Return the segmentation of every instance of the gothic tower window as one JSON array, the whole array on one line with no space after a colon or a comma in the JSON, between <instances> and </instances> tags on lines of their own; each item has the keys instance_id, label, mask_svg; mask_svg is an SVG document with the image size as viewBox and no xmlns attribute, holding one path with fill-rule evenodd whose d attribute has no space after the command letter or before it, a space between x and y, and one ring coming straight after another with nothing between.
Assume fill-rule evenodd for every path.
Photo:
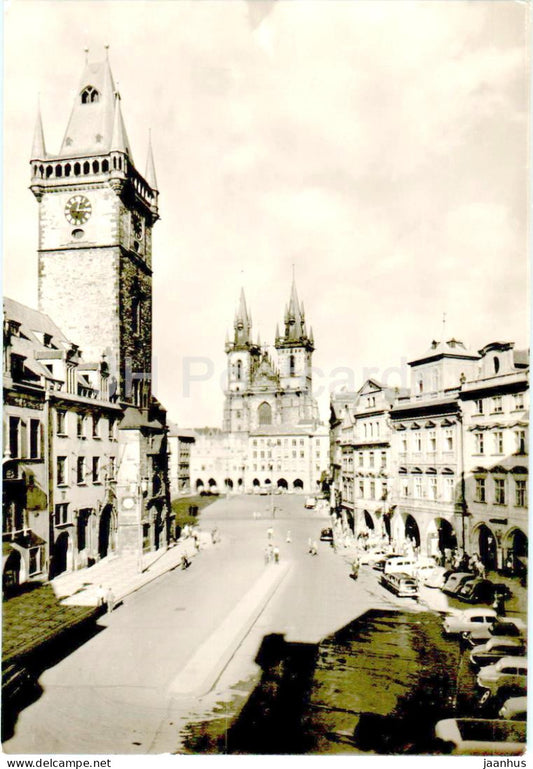
<instances>
[{"instance_id":1,"label":"gothic tower window","mask_svg":"<svg viewBox=\"0 0 533 769\"><path fill-rule=\"evenodd\" d=\"M141 300L139 297L135 297L132 302L132 319L131 317L132 325L132 330L134 334L139 334L141 327Z\"/></svg>"},{"instance_id":2,"label":"gothic tower window","mask_svg":"<svg viewBox=\"0 0 533 769\"><path fill-rule=\"evenodd\" d=\"M94 87L89 85L81 92L81 103L83 104L94 103L99 101L99 93Z\"/></svg>"},{"instance_id":3,"label":"gothic tower window","mask_svg":"<svg viewBox=\"0 0 533 769\"><path fill-rule=\"evenodd\" d=\"M295 372L295 356L291 354L289 360L289 371L291 376L293 376Z\"/></svg>"},{"instance_id":4,"label":"gothic tower window","mask_svg":"<svg viewBox=\"0 0 533 769\"><path fill-rule=\"evenodd\" d=\"M271 406L266 402L264 402L259 405L258 409L259 425L272 425L272 411Z\"/></svg>"},{"instance_id":5,"label":"gothic tower window","mask_svg":"<svg viewBox=\"0 0 533 769\"><path fill-rule=\"evenodd\" d=\"M242 361L239 359L236 364L236 376L237 380L241 380L242 378Z\"/></svg>"}]
</instances>

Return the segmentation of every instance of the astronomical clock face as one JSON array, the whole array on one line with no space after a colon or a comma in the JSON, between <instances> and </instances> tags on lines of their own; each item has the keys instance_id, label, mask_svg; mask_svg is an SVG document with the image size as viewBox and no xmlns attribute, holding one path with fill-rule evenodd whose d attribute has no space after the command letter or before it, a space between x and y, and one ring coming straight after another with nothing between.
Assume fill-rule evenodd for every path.
<instances>
[{"instance_id":1,"label":"astronomical clock face","mask_svg":"<svg viewBox=\"0 0 533 769\"><path fill-rule=\"evenodd\" d=\"M65 217L70 224L77 225L86 223L89 219L92 213L92 207L89 199L82 195L75 195L66 202L65 209Z\"/></svg>"}]
</instances>

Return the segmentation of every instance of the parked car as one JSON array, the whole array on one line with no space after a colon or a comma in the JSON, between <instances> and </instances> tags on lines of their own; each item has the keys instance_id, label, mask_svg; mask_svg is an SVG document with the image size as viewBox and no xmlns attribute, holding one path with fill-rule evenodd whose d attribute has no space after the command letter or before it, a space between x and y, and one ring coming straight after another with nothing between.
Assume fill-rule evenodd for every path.
<instances>
[{"instance_id":1,"label":"parked car","mask_svg":"<svg viewBox=\"0 0 533 769\"><path fill-rule=\"evenodd\" d=\"M416 562L414 570L414 574L419 582L424 583L426 577L433 573L437 567L437 563L433 557L419 557Z\"/></svg>"},{"instance_id":2,"label":"parked car","mask_svg":"<svg viewBox=\"0 0 533 769\"><path fill-rule=\"evenodd\" d=\"M525 722L495 719L458 718L454 719L445 719L438 722L435 727L435 734L437 738L450 745L450 753L458 755L520 755L525 751L526 727Z\"/></svg>"},{"instance_id":3,"label":"parked car","mask_svg":"<svg viewBox=\"0 0 533 769\"><path fill-rule=\"evenodd\" d=\"M417 562L414 557L406 556L389 556L386 560L383 571L387 574L395 572L400 572L414 576Z\"/></svg>"},{"instance_id":4,"label":"parked car","mask_svg":"<svg viewBox=\"0 0 533 769\"><path fill-rule=\"evenodd\" d=\"M304 505L306 509L315 509L316 507L316 499L313 497L307 497L305 501L305 505Z\"/></svg>"},{"instance_id":5,"label":"parked car","mask_svg":"<svg viewBox=\"0 0 533 769\"><path fill-rule=\"evenodd\" d=\"M525 638L527 627L521 619L507 617L504 619L499 619L491 625L481 625L472 630L463 633L463 637L469 646L473 647L488 640L493 637L521 638Z\"/></svg>"},{"instance_id":6,"label":"parked car","mask_svg":"<svg viewBox=\"0 0 533 769\"><path fill-rule=\"evenodd\" d=\"M499 711L500 718L505 719L525 721L527 718L527 696L519 696L517 697L512 697L506 700Z\"/></svg>"},{"instance_id":7,"label":"parked car","mask_svg":"<svg viewBox=\"0 0 533 769\"><path fill-rule=\"evenodd\" d=\"M527 657L509 656L500 659L496 662L484 668L477 676L477 685L484 690L480 699L481 705L492 698L507 698L525 693L527 684Z\"/></svg>"},{"instance_id":8,"label":"parked car","mask_svg":"<svg viewBox=\"0 0 533 769\"><path fill-rule=\"evenodd\" d=\"M443 624L443 632L450 635L463 633L481 626L488 626L493 624L497 618L496 612L492 609L475 608L477 609L468 609L451 613L445 617Z\"/></svg>"},{"instance_id":9,"label":"parked car","mask_svg":"<svg viewBox=\"0 0 533 769\"><path fill-rule=\"evenodd\" d=\"M416 579L408 574L399 572L395 572L387 574L385 572L380 579L381 584L399 597L416 597L418 592Z\"/></svg>"},{"instance_id":10,"label":"parked car","mask_svg":"<svg viewBox=\"0 0 533 769\"><path fill-rule=\"evenodd\" d=\"M373 567L377 561L386 559L388 557L393 554L390 549L385 546L379 546L366 550L360 551L359 558L361 565L367 564Z\"/></svg>"},{"instance_id":11,"label":"parked car","mask_svg":"<svg viewBox=\"0 0 533 769\"><path fill-rule=\"evenodd\" d=\"M507 585L500 583L495 583L490 580L478 578L473 578L462 583L460 587L455 594L458 599L471 603L493 603L496 594L502 595L505 601L511 597L511 592Z\"/></svg>"},{"instance_id":12,"label":"parked car","mask_svg":"<svg viewBox=\"0 0 533 769\"><path fill-rule=\"evenodd\" d=\"M443 592L449 595L455 595L464 583L473 579L473 574L470 572L452 572L442 587Z\"/></svg>"},{"instance_id":13,"label":"parked car","mask_svg":"<svg viewBox=\"0 0 533 769\"><path fill-rule=\"evenodd\" d=\"M372 569L383 572L387 561L387 556L383 556L372 562Z\"/></svg>"},{"instance_id":14,"label":"parked car","mask_svg":"<svg viewBox=\"0 0 533 769\"><path fill-rule=\"evenodd\" d=\"M331 528L323 528L320 535L320 540L322 541L326 541L330 542L333 541L333 532Z\"/></svg>"},{"instance_id":15,"label":"parked car","mask_svg":"<svg viewBox=\"0 0 533 769\"><path fill-rule=\"evenodd\" d=\"M470 653L470 660L473 665L477 667L483 667L496 662L501 658L507 656L524 656L526 649L524 641L520 638L516 639L501 637L493 637L484 643L474 647Z\"/></svg>"},{"instance_id":16,"label":"parked car","mask_svg":"<svg viewBox=\"0 0 533 769\"><path fill-rule=\"evenodd\" d=\"M435 566L430 572L424 575L423 579L423 583L426 587L435 588L442 588L449 575L451 574L450 570L445 568L446 567Z\"/></svg>"}]
</instances>

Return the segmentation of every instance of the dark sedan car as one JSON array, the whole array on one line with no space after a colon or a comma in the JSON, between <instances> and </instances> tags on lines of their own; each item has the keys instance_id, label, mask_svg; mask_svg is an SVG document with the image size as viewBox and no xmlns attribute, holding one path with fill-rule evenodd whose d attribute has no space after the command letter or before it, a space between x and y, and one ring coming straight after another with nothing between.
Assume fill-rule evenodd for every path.
<instances>
[{"instance_id":1,"label":"dark sedan car","mask_svg":"<svg viewBox=\"0 0 533 769\"><path fill-rule=\"evenodd\" d=\"M495 583L490 580L479 578L475 578L463 582L455 594L458 599L470 603L492 603L497 594L502 596L503 600L508 600L511 594L511 592L505 584Z\"/></svg>"},{"instance_id":2,"label":"dark sedan car","mask_svg":"<svg viewBox=\"0 0 533 769\"><path fill-rule=\"evenodd\" d=\"M320 540L323 541L333 542L333 532L331 528L323 528L320 535Z\"/></svg>"}]
</instances>

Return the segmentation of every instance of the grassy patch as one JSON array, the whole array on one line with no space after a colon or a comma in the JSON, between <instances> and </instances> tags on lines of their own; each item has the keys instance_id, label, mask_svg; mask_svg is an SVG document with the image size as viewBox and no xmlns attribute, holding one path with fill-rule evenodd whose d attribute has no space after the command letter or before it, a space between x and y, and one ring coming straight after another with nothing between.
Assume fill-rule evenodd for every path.
<instances>
[{"instance_id":1,"label":"grassy patch","mask_svg":"<svg viewBox=\"0 0 533 769\"><path fill-rule=\"evenodd\" d=\"M200 511L219 498L215 496L203 496L197 495L195 496L183 497L172 500L171 505L175 518L175 525L182 527L186 525L194 526L198 524ZM195 506L198 510L197 515L190 515L189 508Z\"/></svg>"}]
</instances>

